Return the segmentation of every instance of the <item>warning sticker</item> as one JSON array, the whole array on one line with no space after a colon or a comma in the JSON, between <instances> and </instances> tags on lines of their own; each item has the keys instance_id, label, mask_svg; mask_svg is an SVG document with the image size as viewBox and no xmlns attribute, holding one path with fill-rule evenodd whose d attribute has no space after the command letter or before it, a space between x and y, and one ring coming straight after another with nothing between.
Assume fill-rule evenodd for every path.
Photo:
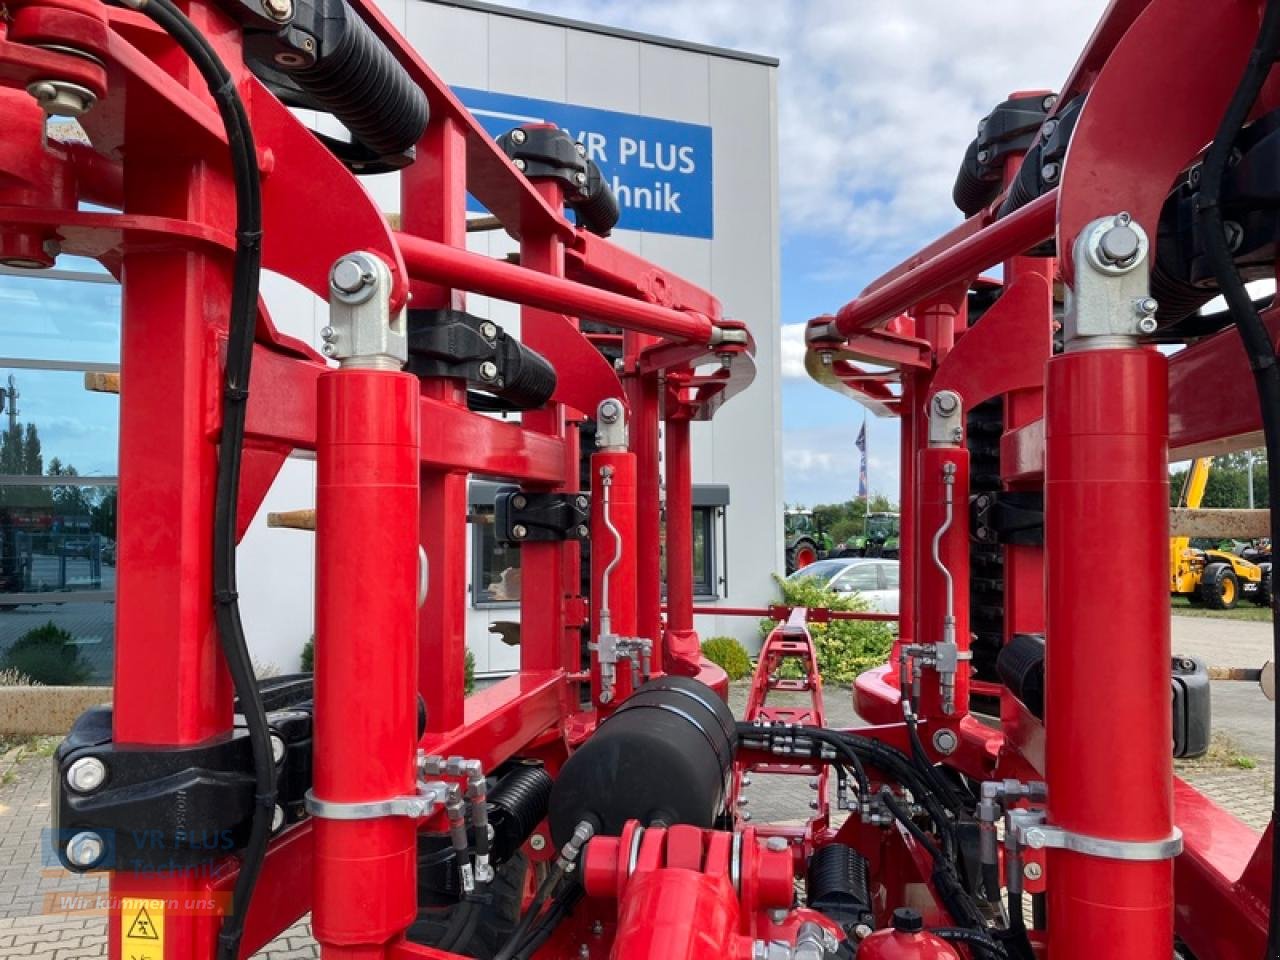
<instances>
[{"instance_id":1,"label":"warning sticker","mask_svg":"<svg viewBox=\"0 0 1280 960\"><path fill-rule=\"evenodd\" d=\"M121 899L121 955L124 960L163 960L164 946L165 901L161 900L130 898Z\"/></svg>"}]
</instances>

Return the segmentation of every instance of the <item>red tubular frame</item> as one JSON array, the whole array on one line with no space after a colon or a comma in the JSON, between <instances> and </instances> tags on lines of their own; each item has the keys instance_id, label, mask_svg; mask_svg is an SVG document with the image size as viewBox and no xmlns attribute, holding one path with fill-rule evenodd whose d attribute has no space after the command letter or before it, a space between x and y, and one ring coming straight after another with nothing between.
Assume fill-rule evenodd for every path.
<instances>
[{"instance_id":1,"label":"red tubular frame","mask_svg":"<svg viewBox=\"0 0 1280 960\"><path fill-rule=\"evenodd\" d=\"M873 412L901 415L903 528L901 639L929 643L937 587L924 580L932 560L921 551L931 532L921 491L922 405L935 389L955 389L969 409L994 396L1005 400L1001 476L1005 490L1046 490L1046 547L1008 546L1005 552L1005 631L1048 633L1047 722L1038 721L1000 685L983 687L1001 696L1001 731L961 722L959 746L945 761L973 776L1049 777L1049 821L1085 835L1121 840L1165 840L1178 825L1185 850L1175 861L1121 862L1056 850L1037 862L1044 872L1031 888L1049 891L1049 934L1034 933L1051 955L1167 957L1173 929L1202 957L1252 957L1263 947L1270 844L1170 774L1168 715L1168 609L1161 558L1167 541L1167 458L1220 453L1258 443L1256 402L1234 331L1221 332L1170 358L1166 407L1165 359L1150 349L1083 351L1050 360L1054 273L1071 283L1070 251L1080 230L1094 219L1128 210L1156 243L1156 219L1170 186L1211 137L1258 28L1258 3L1219 4L1211 38L1186 26L1200 8L1188 0L1114 0L1063 88L1056 108L1087 91L1059 187L1006 217L995 217L1001 199L881 277L833 315L810 321L808 368L822 384L863 399ZM975 327L927 325L938 300L978 284L980 272L1003 261L1005 291ZM889 666L860 677L854 695L860 715L892 725L899 716L896 670ZM888 329L926 339L935 355L925 368L906 363L867 336ZM1121 577L1126 588L1103 602L1082 601L1078 585ZM1084 523L1108 529L1105 550L1078 537ZM850 356L895 368L872 379L846 361ZM1058 260L1026 255L1046 239L1056 241ZM1255 111L1261 115L1280 101L1270 83ZM899 397L885 397L884 384L900 381ZM1216 390L1223 403L1204 405L1205 390ZM1007 184L1018 170L1017 156L1004 171ZM851 819L841 837L860 836ZM925 708L923 725L943 719Z\"/></svg>"},{"instance_id":2,"label":"red tubular frame","mask_svg":"<svg viewBox=\"0 0 1280 960\"><path fill-rule=\"evenodd\" d=\"M616 590L615 625L653 642L652 668L662 670L664 636L658 587L660 382L682 383L676 435L751 382L754 346L709 293L572 225L563 214L560 186L527 181L369 0L351 3L429 97L433 117L401 182L402 231L394 234L362 185L244 68L238 30L212 0L190 0L189 16L213 41L244 98L257 138L264 197L264 265L327 298L329 269L340 255L362 249L381 257L393 274L392 308L464 307L466 290L522 304L523 341L546 356L561 374L554 401L515 425L468 411L462 382L328 368L311 348L279 335L263 307L255 346L239 512L242 534L291 450L316 450L318 464L316 797L329 802L369 801L412 792L414 751L478 758L489 769L517 753L542 758L554 770L596 721L577 698L580 629L587 621L575 543L526 546L521 673L463 702L467 474L477 473L544 490L577 490L577 422L607 396L631 405L631 451L614 455L628 480L626 588ZM210 568L219 373L226 335L234 212L225 133L197 77L162 32L138 13L82 0L100 19L105 73L86 58L23 43L0 26L0 250L12 256L56 238L65 252L97 258L123 280L122 396L115 740L145 748L200 743L228 733L232 693L213 629ZM404 818L345 822L320 819L293 827L272 842L242 948L246 956L311 908L326 957L433 956L398 939L414 908L413 822ZM23 89L33 72L77 80L111 99L83 119L99 151L43 142L42 117ZM237 871L229 860L208 877L112 875L112 894L172 898L231 888ZM519 267L466 251L467 192L479 198L522 245ZM218 917L170 913L162 960L211 956ZM620 374L576 328L579 317L613 325L624 333ZM682 673L702 670L691 621L675 652ZM427 601L416 611L418 543L429 556ZM702 377L694 368L716 354L733 357L732 369ZM415 745L414 692L427 702L427 734ZM669 543L689 545L691 533L677 513ZM670 594L691 618L691 580ZM122 207L122 213L78 211L81 200ZM120 960L119 920L112 913L110 955ZM315 874L315 899L290 872ZM667 465L668 484L689 468Z\"/></svg>"}]
</instances>

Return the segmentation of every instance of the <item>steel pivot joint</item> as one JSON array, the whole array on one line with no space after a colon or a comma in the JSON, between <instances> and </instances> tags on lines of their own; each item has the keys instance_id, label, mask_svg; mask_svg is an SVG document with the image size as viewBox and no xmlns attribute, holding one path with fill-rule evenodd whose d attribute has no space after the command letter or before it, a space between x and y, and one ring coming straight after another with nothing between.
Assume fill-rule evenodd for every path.
<instances>
[{"instance_id":1,"label":"steel pivot joint","mask_svg":"<svg viewBox=\"0 0 1280 960\"><path fill-rule=\"evenodd\" d=\"M964 408L960 395L950 390L942 390L934 394L928 406L928 442L930 446L947 446L954 447L962 444L964 437Z\"/></svg>"},{"instance_id":2,"label":"steel pivot joint","mask_svg":"<svg viewBox=\"0 0 1280 960\"><path fill-rule=\"evenodd\" d=\"M1064 337L1066 351L1130 347L1136 345L1138 338L1154 333L1157 327L1155 315L1158 304L1149 292L1150 246L1147 234L1126 212L1092 221L1078 236L1072 253L1075 270L1074 286L1067 290Z\"/></svg>"},{"instance_id":3,"label":"steel pivot joint","mask_svg":"<svg viewBox=\"0 0 1280 960\"><path fill-rule=\"evenodd\" d=\"M408 361L407 319L403 310L393 316L390 310L392 279L389 268L380 257L368 252L354 252L339 258L330 271L330 323L321 330L324 356L338 360L341 367L400 371Z\"/></svg>"},{"instance_id":4,"label":"steel pivot joint","mask_svg":"<svg viewBox=\"0 0 1280 960\"><path fill-rule=\"evenodd\" d=\"M618 398L607 398L598 405L596 419L597 423L596 446L601 450L623 451L627 449L628 441L628 428L625 405Z\"/></svg>"}]
</instances>

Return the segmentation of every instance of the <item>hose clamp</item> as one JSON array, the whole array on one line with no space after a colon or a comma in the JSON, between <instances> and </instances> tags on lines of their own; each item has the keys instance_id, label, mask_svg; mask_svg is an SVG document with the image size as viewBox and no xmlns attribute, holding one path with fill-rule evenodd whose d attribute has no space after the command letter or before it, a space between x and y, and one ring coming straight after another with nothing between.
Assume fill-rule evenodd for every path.
<instances>
[{"instance_id":1,"label":"hose clamp","mask_svg":"<svg viewBox=\"0 0 1280 960\"><path fill-rule=\"evenodd\" d=\"M1013 824L1016 840L1029 849L1061 849L1093 857L1123 861L1146 862L1171 859L1179 855L1183 848L1183 834L1176 826L1170 836L1163 839L1151 841L1133 841L1109 839L1078 833L1043 823L1020 823L1015 820Z\"/></svg>"},{"instance_id":2,"label":"hose clamp","mask_svg":"<svg viewBox=\"0 0 1280 960\"><path fill-rule=\"evenodd\" d=\"M326 801L316 797L313 790L308 790L305 797L306 810L311 816L330 820L355 821L395 817L406 817L418 819L430 816L442 807L449 792L450 785L443 782L423 782L419 781L417 794L390 798L378 801L350 802Z\"/></svg>"}]
</instances>

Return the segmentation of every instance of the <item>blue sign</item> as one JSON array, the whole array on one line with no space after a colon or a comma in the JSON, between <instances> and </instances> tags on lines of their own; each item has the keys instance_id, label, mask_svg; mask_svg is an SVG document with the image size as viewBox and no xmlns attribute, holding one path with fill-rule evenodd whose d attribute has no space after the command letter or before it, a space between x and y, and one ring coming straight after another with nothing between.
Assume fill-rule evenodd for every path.
<instances>
[{"instance_id":1,"label":"blue sign","mask_svg":"<svg viewBox=\"0 0 1280 960\"><path fill-rule=\"evenodd\" d=\"M617 198L621 213L618 229L704 238L713 237L712 160L712 129L708 126L456 87L453 91L494 138L522 124L544 122L555 124L585 145L589 157L598 165Z\"/></svg>"}]
</instances>

